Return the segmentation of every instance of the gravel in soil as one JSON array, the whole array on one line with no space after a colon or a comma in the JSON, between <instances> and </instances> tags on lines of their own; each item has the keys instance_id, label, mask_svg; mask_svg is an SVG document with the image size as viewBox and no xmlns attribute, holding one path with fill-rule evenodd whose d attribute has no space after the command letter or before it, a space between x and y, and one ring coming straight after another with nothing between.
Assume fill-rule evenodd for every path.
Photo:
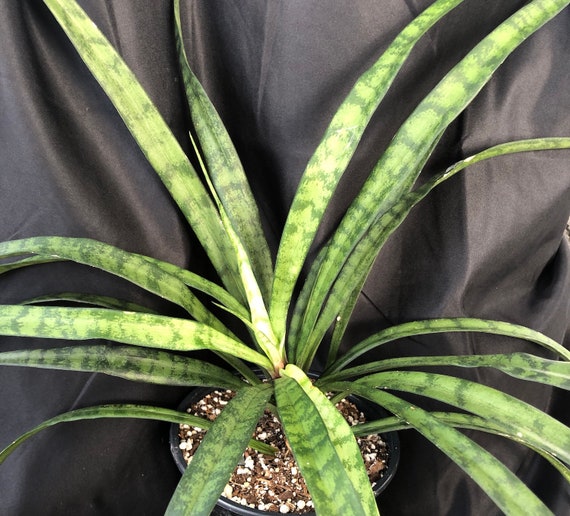
<instances>
[{"instance_id":1,"label":"gravel in soil","mask_svg":"<svg viewBox=\"0 0 570 516\"><path fill-rule=\"evenodd\" d=\"M286 443L280 422L271 412L266 411L259 423L253 437L270 445L278 450L275 456L264 455L250 448L245 451L243 458L236 468L222 495L243 505L261 510L285 514L290 513L302 514L314 510L313 505L304 480ZM386 445L378 434L357 438L372 485L380 479L387 464L388 456ZM224 391L216 390L187 409L190 413L213 421L235 393L229 390ZM187 463L189 463L205 433L202 429L184 424L180 426L180 448ZM365 422L365 417L354 404L343 399L337 406L351 426Z\"/></svg>"}]
</instances>

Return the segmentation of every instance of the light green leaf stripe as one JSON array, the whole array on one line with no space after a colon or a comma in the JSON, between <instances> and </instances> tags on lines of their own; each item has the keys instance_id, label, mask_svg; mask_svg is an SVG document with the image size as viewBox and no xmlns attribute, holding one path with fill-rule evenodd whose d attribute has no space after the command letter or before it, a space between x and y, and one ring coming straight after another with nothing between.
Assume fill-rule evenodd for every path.
<instances>
[{"instance_id":1,"label":"light green leaf stripe","mask_svg":"<svg viewBox=\"0 0 570 516\"><path fill-rule=\"evenodd\" d=\"M94 346L76 346L51 349L19 350L0 353L0 364L4 365L101 373L141 382L178 386L210 386L237 390L247 384L225 369L203 361L172 353L150 349L142 349L132 346L118 346L96 345Z\"/></svg>"},{"instance_id":2,"label":"light green leaf stripe","mask_svg":"<svg viewBox=\"0 0 570 516\"><path fill-rule=\"evenodd\" d=\"M145 419L184 424L184 423L204 429L208 429L212 426L210 421L190 414L160 407L129 404L103 405L74 410L45 421L31 430L21 435L0 453L0 464L2 464L11 453L24 442L31 437L43 430L58 424L77 421L107 418L122 418ZM274 453L274 449L259 441L251 440L249 446L261 452L270 455Z\"/></svg>"},{"instance_id":3,"label":"light green leaf stripe","mask_svg":"<svg viewBox=\"0 0 570 516\"><path fill-rule=\"evenodd\" d=\"M420 395L435 399L482 417L503 428L509 433L515 433L524 441L551 454L570 466L570 428L538 409L508 394L475 382L446 375L413 371L391 371L373 374L360 379L353 383L370 387L379 387L389 390L396 390Z\"/></svg>"},{"instance_id":4,"label":"light green leaf stripe","mask_svg":"<svg viewBox=\"0 0 570 516\"><path fill-rule=\"evenodd\" d=\"M392 326L373 335L356 345L340 358L324 373L323 377L338 371L363 354L377 347L399 339L415 336L441 333L464 332L479 332L526 340L534 343L558 355L566 360L570 360L570 352L552 339L539 332L521 325L500 321L472 318L441 318L419 321L415 321Z\"/></svg>"},{"instance_id":5,"label":"light green leaf stripe","mask_svg":"<svg viewBox=\"0 0 570 516\"><path fill-rule=\"evenodd\" d=\"M329 516L369 515L378 514L374 498L357 443L349 426L340 413L321 391L314 387L306 375L290 363L282 372L282 376L275 381L275 394L278 412L288 441L311 494L317 513Z\"/></svg>"},{"instance_id":6,"label":"light green leaf stripe","mask_svg":"<svg viewBox=\"0 0 570 516\"><path fill-rule=\"evenodd\" d=\"M511 354L466 355L404 357L371 362L351 368L342 370L338 373L327 376L324 385L318 384L322 388L326 388L327 383L389 370L435 366L478 367L488 367L497 369L513 377L525 380L550 385L570 391L570 362L564 361L551 360L526 353L513 353Z\"/></svg>"},{"instance_id":7,"label":"light green leaf stripe","mask_svg":"<svg viewBox=\"0 0 570 516\"><path fill-rule=\"evenodd\" d=\"M260 384L254 387L247 387L240 390L224 409L211 426L196 452L189 466L185 471L169 504L166 512L166 516L209 516L244 451L272 393L271 384Z\"/></svg>"},{"instance_id":8,"label":"light green leaf stripe","mask_svg":"<svg viewBox=\"0 0 570 516\"><path fill-rule=\"evenodd\" d=\"M131 312L119 312L112 310L91 308L38 307L34 306L0 305L0 335L13 336L22 336L76 340L103 339L150 348L178 351L188 351L208 349L221 353L231 355L253 363L269 371L273 368L267 358L238 341L204 324L193 321L157 315Z\"/></svg>"},{"instance_id":9,"label":"light green leaf stripe","mask_svg":"<svg viewBox=\"0 0 570 516\"><path fill-rule=\"evenodd\" d=\"M290 298L320 221L340 178L351 158L369 121L407 57L417 42L438 20L459 4L462 0L438 0L405 27L374 65L360 77L335 114L314 154L309 161L291 207L282 237L278 253L270 312L273 319L279 322L280 326L276 331L278 338L283 338Z\"/></svg>"},{"instance_id":10,"label":"light green leaf stripe","mask_svg":"<svg viewBox=\"0 0 570 516\"><path fill-rule=\"evenodd\" d=\"M549 510L524 483L497 459L483 448L455 429L439 420L419 407L386 392L362 386L355 385L355 393L380 405L410 424L453 460L476 482L504 513L511 516L548 515L552 514Z\"/></svg>"},{"instance_id":11,"label":"light green leaf stripe","mask_svg":"<svg viewBox=\"0 0 570 516\"><path fill-rule=\"evenodd\" d=\"M112 102L149 162L157 173L194 230L218 273L232 294L239 296L238 280L235 264L231 259L231 252L214 204L178 142L136 78L109 42L74 0L44 0L89 69Z\"/></svg>"},{"instance_id":12,"label":"light green leaf stripe","mask_svg":"<svg viewBox=\"0 0 570 516\"><path fill-rule=\"evenodd\" d=\"M189 65L184 47L179 0L174 0L175 32L180 65L189 107L196 132L208 166L208 171L216 191L237 235L243 244L266 302L268 302L273 278L273 269L269 249L262 227L258 208L250 188L242 165L233 144L221 119Z\"/></svg>"}]
</instances>

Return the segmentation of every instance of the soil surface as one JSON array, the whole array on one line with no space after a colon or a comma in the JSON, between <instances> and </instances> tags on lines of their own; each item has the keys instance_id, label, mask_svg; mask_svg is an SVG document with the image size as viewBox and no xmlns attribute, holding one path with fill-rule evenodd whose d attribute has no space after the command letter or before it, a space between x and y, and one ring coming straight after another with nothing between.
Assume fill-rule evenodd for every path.
<instances>
[{"instance_id":1,"label":"soil surface","mask_svg":"<svg viewBox=\"0 0 570 516\"><path fill-rule=\"evenodd\" d=\"M267 411L259 423L253 437L278 449L275 456L263 455L250 448L246 450L243 459L235 470L223 493L224 496L236 502L256 509L284 514L291 513L301 514L314 510L312 502L303 478L291 453L286 444L280 422L271 412ZM380 479L387 464L388 456L386 445L378 435L357 438L372 485ZM189 408L188 413L214 420L235 393L228 390L224 391L216 390ZM190 461L205 433L203 429L180 424L180 448L187 463ZM365 417L353 403L343 400L337 406L349 424L354 425L365 422Z\"/></svg>"}]
</instances>

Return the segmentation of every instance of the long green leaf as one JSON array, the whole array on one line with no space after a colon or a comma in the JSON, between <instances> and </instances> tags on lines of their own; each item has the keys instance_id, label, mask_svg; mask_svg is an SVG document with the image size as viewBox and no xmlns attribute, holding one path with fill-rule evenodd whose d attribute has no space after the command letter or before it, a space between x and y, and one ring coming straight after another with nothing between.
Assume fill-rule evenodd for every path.
<instances>
[{"instance_id":1,"label":"long green leaf","mask_svg":"<svg viewBox=\"0 0 570 516\"><path fill-rule=\"evenodd\" d=\"M206 294L219 302L218 306L247 324L250 324L250 315L247 309L233 296L225 289L197 274L170 263L143 255L143 258L166 272L179 279L186 285L194 289ZM232 368L240 373L253 384L257 383L258 379L252 371L236 357L231 356L227 354L218 353ZM231 336L233 334L223 325L219 325L215 322L215 328Z\"/></svg>"},{"instance_id":2,"label":"long green leaf","mask_svg":"<svg viewBox=\"0 0 570 516\"><path fill-rule=\"evenodd\" d=\"M569 138L545 138L532 140L524 140L498 145L465 159L454 165L415 192L406 194L405 188L397 195L392 196L392 207L387 210L378 210L379 200L372 197L379 194L370 193L368 197L368 212L360 204L365 201L357 200L349 210L336 233L327 245L324 259L314 264L299 300L301 304L296 310L304 314L307 327L303 328L294 345L304 345L308 342L309 350L304 353L309 356L314 346L321 338L341 311L343 312L342 325L347 321L354 305L346 307L347 292L361 289L373 263L384 242L405 218L411 209L435 187L469 165L497 156L520 152L561 149L569 148ZM309 340L308 335L321 309L334 281L334 287L313 336ZM380 188L384 188L388 183L386 179L372 174L367 183L372 193L376 181ZM427 97L425 109L432 117L430 98L437 88ZM389 162L386 169L387 173L393 174L394 163ZM464 68L457 68L457 72L460 81L461 74L467 73ZM368 215L367 223L354 217ZM449 78L455 77L453 71L440 85L445 85ZM408 144L404 130L402 149ZM486 51L484 46L474 56ZM414 114L406 123L414 120ZM431 147L427 147L427 153L431 152ZM423 113L420 104L419 113ZM359 234L353 238L355 231ZM435 99L441 100L438 94ZM434 138L440 138L438 133ZM398 201L398 195L403 196ZM406 187L411 186L411 181Z\"/></svg>"},{"instance_id":3,"label":"long green leaf","mask_svg":"<svg viewBox=\"0 0 570 516\"><path fill-rule=\"evenodd\" d=\"M61 292L61 293L39 296L23 300L18 304L25 305L52 303L71 302L77 304L94 306L95 307L112 309L126 311L130 311L156 314L157 312L151 309L141 305L121 299L114 298L109 296L105 296L70 292Z\"/></svg>"},{"instance_id":4,"label":"long green leaf","mask_svg":"<svg viewBox=\"0 0 570 516\"><path fill-rule=\"evenodd\" d=\"M272 283L273 271L270 253L262 227L258 209L239 158L231 140L217 112L200 83L189 66L183 42L183 33L180 14L180 0L174 0L175 32L180 65L190 111L196 132L208 166L208 171L224 209L232 223L232 227L236 232L246 251L266 302L268 302Z\"/></svg>"},{"instance_id":5,"label":"long green leaf","mask_svg":"<svg viewBox=\"0 0 570 516\"><path fill-rule=\"evenodd\" d=\"M407 192L411 189L434 145L442 133L473 99L488 81L499 66L522 42L569 4L570 0L533 0L510 17L485 38L454 67L422 101L399 129L358 195L347 211L330 241L327 258L323 262L327 270L321 272L325 288L337 276L344 262L372 224Z\"/></svg>"},{"instance_id":6,"label":"long green leaf","mask_svg":"<svg viewBox=\"0 0 570 516\"><path fill-rule=\"evenodd\" d=\"M335 328L329 354L330 361L335 359L339 344L346 329L359 294L362 289L371 268L384 243L403 221L414 206L427 196L434 188L469 166L491 158L524 152L569 149L570 145L570 138L562 137L520 140L497 145L462 160L449 167L442 173L437 175L417 189L405 195L377 220L356 246L344 264L330 292L330 296L320 318L319 326L310 340L307 336L309 328L306 329L305 337L301 337L301 342L319 342L323 334L335 319ZM317 267L313 267L306 282L307 287L316 281ZM304 317L316 319L315 311L321 309L313 298L312 312ZM300 309L312 310L301 304ZM352 290L352 296L346 293Z\"/></svg>"},{"instance_id":7,"label":"long green leaf","mask_svg":"<svg viewBox=\"0 0 570 516\"><path fill-rule=\"evenodd\" d=\"M464 332L475 332L499 335L526 340L534 343L558 355L566 360L570 360L570 352L552 339L539 332L524 326L506 322L473 318L441 318L419 321L414 321L393 326L372 335L352 348L335 362L323 375L325 377L340 370L360 356L367 352L380 346L399 339L415 336L443 333Z\"/></svg>"},{"instance_id":8,"label":"long green leaf","mask_svg":"<svg viewBox=\"0 0 570 516\"><path fill-rule=\"evenodd\" d=\"M124 256L122 263L129 260L131 256L136 260L143 259L147 261L153 266L178 279L186 285L207 294L220 302L220 307L236 317L247 325L251 324L248 310L228 292L221 287L192 272L186 270L173 264L145 256L139 255ZM54 295L48 295L22 301L20 304L31 304L52 301L68 301L91 304L100 307L139 312L156 313L152 310L126 301L114 299L104 296L95 296L86 294L70 293ZM3 271L0 267L0 273L22 267L63 260L65 258L45 258L41 256L36 256L31 258L20 258L6 266ZM257 378L246 365L237 358L223 353L218 354L233 368L238 371L252 383L256 383ZM208 315L201 322L209 321L216 328L231 337L231 332L213 316ZM199 309L194 311L195 315L203 311L200 303L191 294L190 299ZM142 278L146 281L151 280L150 276ZM151 282L151 289L155 284ZM92 266L94 260L90 260ZM89 253L85 256L90 257Z\"/></svg>"},{"instance_id":9,"label":"long green leaf","mask_svg":"<svg viewBox=\"0 0 570 516\"><path fill-rule=\"evenodd\" d=\"M335 114L314 154L309 161L291 207L282 237L277 259L270 312L272 317L281 326L275 329L279 339L284 336L288 307L294 287L327 205L360 140L369 121L407 57L419 39L442 17L459 4L462 0L438 0L406 26L371 68L360 77Z\"/></svg>"},{"instance_id":10,"label":"long green leaf","mask_svg":"<svg viewBox=\"0 0 570 516\"><path fill-rule=\"evenodd\" d=\"M197 274L170 263L146 256L144 256L145 259L180 280L191 288L204 293L216 300L220 305L231 313L243 319L249 319L250 315L246 307L225 289Z\"/></svg>"},{"instance_id":11,"label":"long green leaf","mask_svg":"<svg viewBox=\"0 0 570 516\"><path fill-rule=\"evenodd\" d=\"M570 391L570 362L551 360L526 353L513 353L511 354L465 355L404 357L368 362L362 365L343 370L333 375L327 375L324 385L330 382L353 378L378 372L406 368L420 368L434 366L479 367L488 367L497 369L513 377L558 387Z\"/></svg>"},{"instance_id":12,"label":"long green leaf","mask_svg":"<svg viewBox=\"0 0 570 516\"><path fill-rule=\"evenodd\" d=\"M218 207L222 223L231 243L237 260L241 283L251 313L251 321L243 321L253 333L256 345L268 356L277 369L283 365L283 355L282 348L275 337L272 326L262 293L257 281L249 256L232 224L207 171L203 163L199 149L195 149L201 163L206 181Z\"/></svg>"},{"instance_id":13,"label":"long green leaf","mask_svg":"<svg viewBox=\"0 0 570 516\"><path fill-rule=\"evenodd\" d=\"M57 237L37 237L0 243L0 256L4 257L25 256L31 254L50 257L51 259L68 260L100 269L125 279L141 287L186 309L191 316L224 332L229 332L223 325L190 291L181 280L159 267L149 259L137 254L130 253L111 245L91 239L80 238Z\"/></svg>"},{"instance_id":14,"label":"long green leaf","mask_svg":"<svg viewBox=\"0 0 570 516\"><path fill-rule=\"evenodd\" d=\"M222 287L212 282L197 274L171 263L147 256L130 253L129 254L146 260L160 269L183 282L186 286L204 293L219 302L221 306L243 319L249 319L249 314L247 309L228 292ZM14 256L10 254L0 254L0 259L3 263L0 267L0 274L21 268L34 265L59 262L65 260L63 257L37 255L33 256ZM52 237L34 237L37 238L54 238Z\"/></svg>"},{"instance_id":15,"label":"long green leaf","mask_svg":"<svg viewBox=\"0 0 570 516\"><path fill-rule=\"evenodd\" d=\"M440 421L455 428L466 429L480 431L508 438L527 447L543 457L546 460L561 474L568 483L570 483L570 468L564 464L555 457L541 449L535 447L521 439L519 435L506 433L504 428L498 427L491 422L483 418L469 414L452 412L430 412L431 415ZM355 435L359 436L396 431L405 430L413 428L409 423L395 416L389 416L379 420L371 421L352 427Z\"/></svg>"},{"instance_id":16,"label":"long green leaf","mask_svg":"<svg viewBox=\"0 0 570 516\"><path fill-rule=\"evenodd\" d=\"M156 420L173 423L187 424L204 429L208 429L212 426L210 421L190 414L160 407L156 407L131 404L115 404L90 407L70 411L45 421L39 425L20 436L8 446L0 452L0 464L2 464L11 453L24 442L31 437L43 430L58 424L77 421L107 418L124 418ZM252 448L271 455L275 450L271 447L259 441L251 440L249 444Z\"/></svg>"},{"instance_id":17,"label":"long green leaf","mask_svg":"<svg viewBox=\"0 0 570 516\"><path fill-rule=\"evenodd\" d=\"M251 316L251 327L254 333L257 343L274 365L274 369L284 365L284 358L283 343L278 341L274 333L272 322L267 311L262 292L257 283L247 252L243 246L238 236L234 231L224 213L222 217L229 236L234 246L239 266L240 274L246 295Z\"/></svg>"},{"instance_id":18,"label":"long green leaf","mask_svg":"<svg viewBox=\"0 0 570 516\"><path fill-rule=\"evenodd\" d=\"M12 259L1 273L21 267L63 260L71 260L107 271L180 304L198 320L205 323L232 337L231 333L185 286L202 291L220 302L222 307L242 320L248 321L250 316L246 308L223 288L196 274L169 263L146 256L127 252L104 243L88 239L56 237L37 237L18 241L7 242L0 244L0 259ZM255 375L236 358L222 353L222 358L251 381L255 382ZM27 253L47 253L30 257Z\"/></svg>"},{"instance_id":19,"label":"long green leaf","mask_svg":"<svg viewBox=\"0 0 570 516\"><path fill-rule=\"evenodd\" d=\"M297 361L304 366L311 361L318 345L333 321L328 319L331 312L331 300L337 300L335 295L343 282L343 274L348 270L352 270L349 265L345 265L340 271L342 276L335 281L335 259L342 258L338 253L331 252L330 247L336 244L330 239L320 252L311 266L309 273L294 308L289 341ZM362 268L362 279L357 277L357 281L344 288L342 308L336 308L336 312L333 317L335 321L335 327L329 352L329 356L331 360L335 357L340 340L341 334L350 317L364 283L368 269ZM354 261L356 252L360 249L364 240L372 237L373 228L364 234L362 239L347 259ZM319 317L322 305L332 285L331 299L327 303L323 314ZM384 241L377 246L376 255ZM439 140L439 136L434 142L433 147ZM318 327L314 328L318 320Z\"/></svg>"},{"instance_id":20,"label":"long green leaf","mask_svg":"<svg viewBox=\"0 0 570 516\"><path fill-rule=\"evenodd\" d=\"M267 358L240 342L204 324L193 321L151 314L128 312L119 312L112 310L91 308L39 307L34 306L0 305L0 335L15 336L22 336L76 340L103 339L150 348L178 351L209 350L234 356L253 363L269 371L273 369Z\"/></svg>"},{"instance_id":21,"label":"long green leaf","mask_svg":"<svg viewBox=\"0 0 570 516\"><path fill-rule=\"evenodd\" d=\"M409 422L412 426L446 454L468 474L485 492L505 514L523 516L552 514L548 509L521 480L497 459L483 448L455 429L439 420L419 407L386 392L359 385L354 387L356 393L384 407L395 414L401 419Z\"/></svg>"},{"instance_id":22,"label":"long green leaf","mask_svg":"<svg viewBox=\"0 0 570 516\"><path fill-rule=\"evenodd\" d=\"M29 266L34 265L57 262L61 260L55 258L40 256L32 256L28 257L19 257L14 260L7 261L3 259L5 257L0 257L0 260L2 260L2 264L0 264L0 274L2 274L15 270Z\"/></svg>"},{"instance_id":23,"label":"long green leaf","mask_svg":"<svg viewBox=\"0 0 570 516\"><path fill-rule=\"evenodd\" d=\"M237 390L247 384L228 371L210 363L180 355L152 349L142 349L132 346L119 346L95 345L93 346L77 346L49 349L21 350L4 352L0 352L0 365L4 365L101 373L141 382L178 386L210 386Z\"/></svg>"},{"instance_id":24,"label":"long green leaf","mask_svg":"<svg viewBox=\"0 0 570 516\"><path fill-rule=\"evenodd\" d=\"M208 516L215 505L244 451L273 391L270 384L260 384L254 387L247 387L240 390L216 419L200 444L189 466L185 471L167 508L166 515L173 516L191 515L196 516Z\"/></svg>"},{"instance_id":25,"label":"long green leaf","mask_svg":"<svg viewBox=\"0 0 570 516\"><path fill-rule=\"evenodd\" d=\"M275 380L275 394L278 412L287 438L307 485L317 512L329 516L340 515L344 516L355 515L378 514L375 501L356 441L349 426L339 412L323 393L312 385L309 379L301 370L290 364L285 369L281 378Z\"/></svg>"},{"instance_id":26,"label":"long green leaf","mask_svg":"<svg viewBox=\"0 0 570 516\"><path fill-rule=\"evenodd\" d=\"M366 182L358 196L349 208L327 246L327 256L318 272L318 285L313 288L321 294L311 294L318 311L324 301L324 297L352 251L372 224L407 192L415 182L427 158L433 149L433 145L445 129L471 101L509 54L529 36L569 4L569 0L534 0L513 15L479 43L459 64L454 67L424 99L400 128ZM324 322L312 341L311 348L323 333ZM362 287L362 280L350 283ZM336 317L340 310L336 310L330 322ZM364 268L364 274L368 273L370 265ZM380 246L374 246L375 256ZM313 319L308 317L309 324L313 324ZM310 309L308 314L313 314L315 309ZM306 338L300 337L301 342L305 342ZM344 290L341 296L347 296Z\"/></svg>"},{"instance_id":27,"label":"long green leaf","mask_svg":"<svg viewBox=\"0 0 570 516\"><path fill-rule=\"evenodd\" d=\"M495 426L504 428L507 433L514 433L526 442L555 456L570 466L570 428L538 409L510 395L487 386L467 380L445 375L412 371L391 371L373 374L357 380L355 384L413 393L435 399L482 417L492 422Z\"/></svg>"},{"instance_id":28,"label":"long green leaf","mask_svg":"<svg viewBox=\"0 0 570 516\"><path fill-rule=\"evenodd\" d=\"M134 75L113 47L74 0L43 0L46 4L79 53L82 59L112 102L147 159L157 173L197 235L223 282L234 296L240 296L239 280L235 263L232 259L232 252L220 222L218 213L200 178L162 117Z\"/></svg>"}]
</instances>

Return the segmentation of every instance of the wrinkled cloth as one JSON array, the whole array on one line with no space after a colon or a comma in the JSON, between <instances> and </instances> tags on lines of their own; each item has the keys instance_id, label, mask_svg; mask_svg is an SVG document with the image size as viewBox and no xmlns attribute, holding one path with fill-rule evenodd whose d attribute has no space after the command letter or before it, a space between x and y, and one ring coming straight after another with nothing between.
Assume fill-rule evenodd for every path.
<instances>
[{"instance_id":1,"label":"wrinkled cloth","mask_svg":"<svg viewBox=\"0 0 570 516\"><path fill-rule=\"evenodd\" d=\"M0 240L46 235L90 237L197 270L209 270L191 232L114 109L41 1L0 2ZM570 248L563 232L570 213L570 162L567 150L502 157L476 165L440 186L414 210L383 250L362 293L344 348L390 324L433 317L469 316L504 320L530 326L569 346L570 342ZM431 2L427 0L287 1L203 0L182 3L189 60L228 127L256 195L273 252L302 172L334 112L359 75L373 63L402 27ZM101 420L60 425L37 435L0 466L0 514L5 516L52 515L162 515L180 476L168 453L168 424L147 421ZM444 135L420 181L463 158L492 145L519 138L570 135L570 9L566 9L512 54L466 111L460 115ZM314 246L318 249L399 126L416 104L477 41L526 2L467 0L420 41L367 130L364 139L338 189ZM81 4L129 64L180 141L188 148L187 132L190 126L177 67L171 0L81 0ZM72 409L98 403L141 402L174 408L185 394L183 389L138 384L102 375L16 368L0 369L0 448L42 420ZM499 512L487 496L435 447L413 431L401 432L402 455L398 474L378 501L382 515L493 515ZM49 293L83 291L128 299L174 315L175 308L125 282L79 265L60 263L21 269L0 277L0 303L9 303ZM516 472L559 515L570 514L570 490L559 475L531 452L503 438L467 432ZM535 350L533 345L495 336L460 334L409 339L373 353L373 359L401 354L481 353ZM507 390L570 424L569 393L519 381L488 369L456 373ZM0 338L0 350L66 344L62 342Z\"/></svg>"}]
</instances>

